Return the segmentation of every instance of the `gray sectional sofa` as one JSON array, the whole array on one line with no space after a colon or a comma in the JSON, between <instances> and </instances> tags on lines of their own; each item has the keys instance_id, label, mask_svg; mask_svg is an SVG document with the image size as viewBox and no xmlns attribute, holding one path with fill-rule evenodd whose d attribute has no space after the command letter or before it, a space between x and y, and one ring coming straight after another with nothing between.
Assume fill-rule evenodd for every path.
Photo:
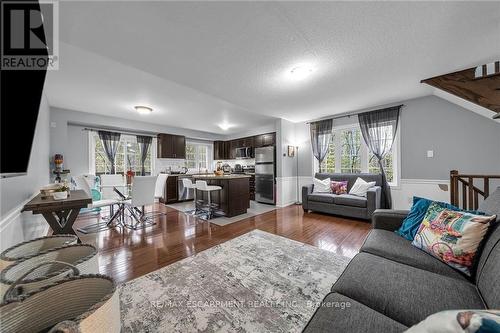
<instances>
[{"instance_id":1,"label":"gray sectional sofa","mask_svg":"<svg viewBox=\"0 0 500 333\"><path fill-rule=\"evenodd\" d=\"M407 211L379 210L373 214L372 223L373 229L368 236L358 255L354 257L333 287L304 330L308 333L319 332L401 332L432 314L443 310L464 309L500 309L500 217L490 230L484 241L474 276L468 278L437 259L412 246L410 242L393 232L401 225ZM480 211L500 216L500 187L479 207ZM342 308L331 304L349 304L349 307Z\"/></svg>"},{"instance_id":2,"label":"gray sectional sofa","mask_svg":"<svg viewBox=\"0 0 500 333\"><path fill-rule=\"evenodd\" d=\"M368 191L366 198L346 194L338 195L327 193L314 193L314 186L311 184L302 188L302 205L305 212L309 210L338 215L369 220L375 210L380 208L382 177L378 174L340 174L316 173L315 177L322 180L329 178L335 181L348 181L348 192L354 184L357 178L359 177L368 182L376 181L376 186Z\"/></svg>"}]
</instances>

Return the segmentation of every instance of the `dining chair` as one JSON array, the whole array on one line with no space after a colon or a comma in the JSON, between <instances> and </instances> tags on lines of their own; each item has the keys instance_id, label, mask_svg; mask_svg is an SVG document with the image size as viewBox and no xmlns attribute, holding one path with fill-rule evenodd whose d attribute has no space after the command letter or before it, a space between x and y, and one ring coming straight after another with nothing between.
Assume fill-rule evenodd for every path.
<instances>
[{"instance_id":1,"label":"dining chair","mask_svg":"<svg viewBox=\"0 0 500 333\"><path fill-rule=\"evenodd\" d=\"M115 199L102 199L100 200L93 200L91 204L87 207L90 209L109 207L110 215L109 217L103 217L102 220L109 220L113 211L112 206L119 204L119 200ZM76 185L76 188L82 190L92 198L92 191L87 179L86 175L81 175L79 176L73 177L73 180ZM97 232L106 229L111 221L108 221L106 224L98 223L90 225L77 229L79 231L83 233Z\"/></svg>"},{"instance_id":2,"label":"dining chair","mask_svg":"<svg viewBox=\"0 0 500 333\"><path fill-rule=\"evenodd\" d=\"M135 222L129 224L125 224L126 227L136 230L140 228L143 228L154 225L154 216L145 213L145 206L149 205L153 206L155 202L155 195L157 176L135 176L132 184L131 193L131 198L123 202L130 214L130 216Z\"/></svg>"},{"instance_id":3,"label":"dining chair","mask_svg":"<svg viewBox=\"0 0 500 333\"><path fill-rule=\"evenodd\" d=\"M118 195L114 191L114 187L118 188L121 191L125 192L125 187L127 186L125 180L124 176L120 174L102 174L100 177L100 182L102 197L105 199L120 199Z\"/></svg>"}]
</instances>

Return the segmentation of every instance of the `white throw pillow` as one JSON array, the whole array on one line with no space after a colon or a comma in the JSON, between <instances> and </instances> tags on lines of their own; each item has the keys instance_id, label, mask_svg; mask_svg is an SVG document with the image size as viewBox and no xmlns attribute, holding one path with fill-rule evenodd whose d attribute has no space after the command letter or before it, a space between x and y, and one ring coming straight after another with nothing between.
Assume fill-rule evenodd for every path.
<instances>
[{"instance_id":1,"label":"white throw pillow","mask_svg":"<svg viewBox=\"0 0 500 333\"><path fill-rule=\"evenodd\" d=\"M462 333L485 332L497 332L500 328L500 311L496 310L449 310L436 313L431 315L419 323L409 328L405 333Z\"/></svg>"},{"instance_id":2,"label":"white throw pillow","mask_svg":"<svg viewBox=\"0 0 500 333\"><path fill-rule=\"evenodd\" d=\"M314 178L313 181L313 192L322 193L331 193L331 189L330 182L331 182L330 178L324 179L325 180L320 180L316 178Z\"/></svg>"},{"instance_id":3,"label":"white throw pillow","mask_svg":"<svg viewBox=\"0 0 500 333\"><path fill-rule=\"evenodd\" d=\"M363 180L364 179L358 177L356 181L352 187L349 192L349 194L362 197L366 197L367 192L370 188L375 186L376 182L367 182Z\"/></svg>"}]
</instances>

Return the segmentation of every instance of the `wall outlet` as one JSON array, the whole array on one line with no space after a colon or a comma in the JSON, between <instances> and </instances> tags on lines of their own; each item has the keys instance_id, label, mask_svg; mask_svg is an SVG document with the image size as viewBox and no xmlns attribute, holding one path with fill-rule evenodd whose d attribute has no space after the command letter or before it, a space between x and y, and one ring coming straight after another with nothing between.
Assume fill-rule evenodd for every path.
<instances>
[{"instance_id":1,"label":"wall outlet","mask_svg":"<svg viewBox=\"0 0 500 333\"><path fill-rule=\"evenodd\" d=\"M427 153L427 157L429 158L433 158L434 156L434 151L432 150L428 150Z\"/></svg>"},{"instance_id":2,"label":"wall outlet","mask_svg":"<svg viewBox=\"0 0 500 333\"><path fill-rule=\"evenodd\" d=\"M50 127L52 128L56 128L57 125L56 122L50 122Z\"/></svg>"}]
</instances>

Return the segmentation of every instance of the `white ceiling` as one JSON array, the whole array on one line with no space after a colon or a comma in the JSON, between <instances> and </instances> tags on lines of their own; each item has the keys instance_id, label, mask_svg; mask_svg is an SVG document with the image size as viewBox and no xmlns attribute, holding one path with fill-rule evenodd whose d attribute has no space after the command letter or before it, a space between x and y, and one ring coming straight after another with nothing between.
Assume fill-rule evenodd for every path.
<instances>
[{"instance_id":1,"label":"white ceiling","mask_svg":"<svg viewBox=\"0 0 500 333\"><path fill-rule=\"evenodd\" d=\"M294 121L301 121L403 100L433 93L432 89L419 83L422 79L486 63L500 57L500 2L200 2L74 2L60 2L60 33L61 45L60 70L49 73L47 92L50 104L55 106L225 134L268 123L278 117ZM299 63L306 63L315 68L309 79L297 82L288 78L290 68ZM144 103L155 107L154 114L139 118L130 107ZM224 121L237 125L226 132L216 125Z\"/></svg>"}]
</instances>

